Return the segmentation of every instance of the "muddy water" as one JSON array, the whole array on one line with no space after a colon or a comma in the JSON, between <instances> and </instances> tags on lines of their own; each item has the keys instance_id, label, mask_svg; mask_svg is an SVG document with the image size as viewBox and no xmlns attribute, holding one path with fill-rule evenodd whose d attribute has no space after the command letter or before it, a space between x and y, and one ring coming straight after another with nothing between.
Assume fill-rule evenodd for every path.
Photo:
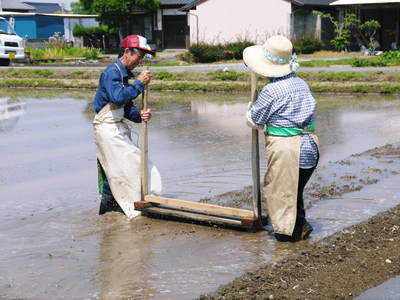
<instances>
[{"instance_id":1,"label":"muddy water","mask_svg":"<svg viewBox=\"0 0 400 300\"><path fill-rule=\"evenodd\" d=\"M288 246L277 245L266 231L253 234L143 218L129 221L121 215L113 213L102 217L95 215L98 206L93 138L85 101L66 96L32 95L28 93L9 100L5 94L0 103L0 299L17 297L31 299L191 299L202 293L210 292L247 270L285 254ZM318 133L322 143L320 180L315 176L314 198L309 213L315 231L315 238L320 238L397 203L396 162L389 162L386 156L372 161L367 154L354 157L350 155L400 140L400 99L376 97L365 99L338 97L319 97ZM242 189L250 184L250 133L243 123L243 112L246 107L247 96L169 94L164 96L156 94L152 96L165 104L154 107L156 113L149 129L150 138L149 147L150 157L158 167L163 177L165 195L196 201L205 197L213 198L221 193ZM334 198L329 194L324 198L323 189L334 183L341 188L347 183L350 188ZM356 180L363 190L352 189L348 179ZM371 164L375 167L370 173L363 172ZM378 178L378 183L367 181L373 175ZM344 212L357 211L357 218ZM245 208L246 203L238 203Z\"/></svg>"},{"instance_id":2,"label":"muddy water","mask_svg":"<svg viewBox=\"0 0 400 300\"><path fill-rule=\"evenodd\" d=\"M358 300L373 300L377 299L388 300L396 300L400 299L400 276L396 276L398 277L393 278L378 286L370 289L365 292L355 299Z\"/></svg>"}]
</instances>

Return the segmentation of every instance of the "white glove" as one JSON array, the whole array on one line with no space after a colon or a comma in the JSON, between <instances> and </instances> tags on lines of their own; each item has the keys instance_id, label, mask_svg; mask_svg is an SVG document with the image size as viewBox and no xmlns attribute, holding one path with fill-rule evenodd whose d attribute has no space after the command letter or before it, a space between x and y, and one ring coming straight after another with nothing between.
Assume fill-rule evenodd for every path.
<instances>
[{"instance_id":1,"label":"white glove","mask_svg":"<svg viewBox=\"0 0 400 300\"><path fill-rule=\"evenodd\" d=\"M253 129L263 129L264 127L265 126L255 124L252 118L251 113L251 108L252 102L249 102L248 105L248 109L246 113L246 122L247 126L248 126Z\"/></svg>"}]
</instances>

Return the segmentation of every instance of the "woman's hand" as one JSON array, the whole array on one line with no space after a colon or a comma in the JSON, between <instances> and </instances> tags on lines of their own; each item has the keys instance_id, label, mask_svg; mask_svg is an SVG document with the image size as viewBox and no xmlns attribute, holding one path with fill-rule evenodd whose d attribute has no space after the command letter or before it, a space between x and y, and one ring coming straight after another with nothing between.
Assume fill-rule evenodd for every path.
<instances>
[{"instance_id":1,"label":"woman's hand","mask_svg":"<svg viewBox=\"0 0 400 300\"><path fill-rule=\"evenodd\" d=\"M140 114L142 121L145 121L146 122L150 120L152 115L150 109L146 109L148 110L142 110L141 109Z\"/></svg>"}]
</instances>

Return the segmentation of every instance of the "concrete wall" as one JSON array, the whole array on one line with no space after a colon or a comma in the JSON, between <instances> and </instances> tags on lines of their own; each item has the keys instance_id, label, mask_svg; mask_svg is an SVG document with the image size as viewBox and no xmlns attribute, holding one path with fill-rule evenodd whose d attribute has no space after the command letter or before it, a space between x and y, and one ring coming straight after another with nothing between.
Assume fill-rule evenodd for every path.
<instances>
[{"instance_id":1,"label":"concrete wall","mask_svg":"<svg viewBox=\"0 0 400 300\"><path fill-rule=\"evenodd\" d=\"M197 10L191 10L189 15L190 27L190 36L191 44L198 42L217 43L224 43L246 38L257 43L263 43L269 36L279 33L289 37L290 33L290 22L291 4L283 0L253 0L249 1L237 0L209 0L197 6Z\"/></svg>"}]
</instances>

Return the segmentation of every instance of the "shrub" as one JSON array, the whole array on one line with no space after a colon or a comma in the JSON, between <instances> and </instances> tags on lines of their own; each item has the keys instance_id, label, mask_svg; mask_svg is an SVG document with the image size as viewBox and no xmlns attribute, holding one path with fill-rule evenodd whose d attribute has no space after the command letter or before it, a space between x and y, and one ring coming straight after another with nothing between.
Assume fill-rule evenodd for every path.
<instances>
[{"instance_id":1,"label":"shrub","mask_svg":"<svg viewBox=\"0 0 400 300\"><path fill-rule=\"evenodd\" d=\"M400 59L400 51L387 51L383 53L380 57L381 58L387 60L396 60Z\"/></svg>"},{"instance_id":2,"label":"shrub","mask_svg":"<svg viewBox=\"0 0 400 300\"><path fill-rule=\"evenodd\" d=\"M233 59L231 58L238 59L242 59L243 50L248 47L253 45L255 44L249 41L245 40L243 41L241 41L229 43L225 45L224 44L225 51L224 49L224 54L226 59Z\"/></svg>"},{"instance_id":3,"label":"shrub","mask_svg":"<svg viewBox=\"0 0 400 300\"><path fill-rule=\"evenodd\" d=\"M104 25L96 27L86 27L82 25L78 24L73 28L73 35L77 37L92 36L99 36L116 33L116 29L110 29L106 26Z\"/></svg>"},{"instance_id":4,"label":"shrub","mask_svg":"<svg viewBox=\"0 0 400 300\"><path fill-rule=\"evenodd\" d=\"M186 54L182 55L181 59L190 62L191 59L196 62L212 62L219 61L224 59L228 60L233 59L242 59L243 50L247 47L254 45L254 43L247 40L242 40L240 41L227 43L225 44L212 45L212 44L201 43L192 45L189 49L190 54Z\"/></svg>"},{"instance_id":5,"label":"shrub","mask_svg":"<svg viewBox=\"0 0 400 300\"><path fill-rule=\"evenodd\" d=\"M99 55L101 54L100 50L93 48L92 49L88 49L83 52L82 55L84 57L88 60L94 60L98 59Z\"/></svg>"},{"instance_id":6,"label":"shrub","mask_svg":"<svg viewBox=\"0 0 400 300\"><path fill-rule=\"evenodd\" d=\"M180 54L179 55L178 53L177 58L180 60L190 63L192 63L194 60L193 54L190 52L185 52Z\"/></svg>"},{"instance_id":7,"label":"shrub","mask_svg":"<svg viewBox=\"0 0 400 300\"><path fill-rule=\"evenodd\" d=\"M303 37L303 38L293 41L293 48L295 53L302 54L309 54L313 53L317 51L320 51L323 46L323 42L319 40L312 37Z\"/></svg>"},{"instance_id":8,"label":"shrub","mask_svg":"<svg viewBox=\"0 0 400 300\"><path fill-rule=\"evenodd\" d=\"M203 43L198 43L200 44L195 44L190 47L189 50L191 54L192 54L195 62L202 62L202 63L219 61L224 59L223 47L220 45L211 45Z\"/></svg>"}]
</instances>

